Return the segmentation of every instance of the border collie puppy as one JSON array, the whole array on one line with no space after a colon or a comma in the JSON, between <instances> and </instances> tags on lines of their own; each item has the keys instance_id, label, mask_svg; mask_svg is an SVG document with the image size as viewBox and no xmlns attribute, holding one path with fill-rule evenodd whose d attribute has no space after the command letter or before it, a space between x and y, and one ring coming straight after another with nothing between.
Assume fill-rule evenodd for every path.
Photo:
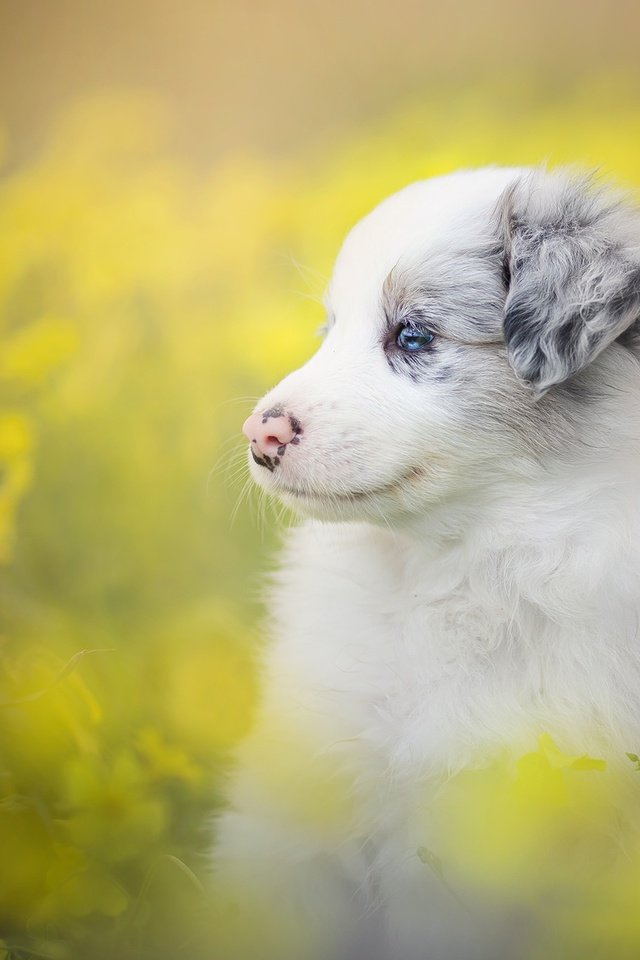
<instances>
[{"instance_id":1,"label":"border collie puppy","mask_svg":"<svg viewBox=\"0 0 640 960\"><path fill-rule=\"evenodd\" d=\"M264 396L244 425L253 479L304 519L288 537L271 590L270 643L265 651L263 695L254 731L240 747L228 791L229 809L218 819L215 859L222 895L240 904L233 957L339 960L459 960L527 957L523 911L494 900L467 876L448 876L437 813L439 793L460 771L481 768L498 755L523 756L546 733L566 754L593 754L614 767L640 745L640 217L628 198L574 171L488 167L417 182L384 201L352 229L341 248L327 293L327 328L318 353Z\"/></svg>"}]
</instances>

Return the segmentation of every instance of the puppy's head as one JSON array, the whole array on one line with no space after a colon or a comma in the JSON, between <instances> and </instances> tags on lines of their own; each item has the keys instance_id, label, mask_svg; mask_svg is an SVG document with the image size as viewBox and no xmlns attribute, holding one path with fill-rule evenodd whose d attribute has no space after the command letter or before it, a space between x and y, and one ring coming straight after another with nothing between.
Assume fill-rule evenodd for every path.
<instances>
[{"instance_id":1,"label":"puppy's head","mask_svg":"<svg viewBox=\"0 0 640 960\"><path fill-rule=\"evenodd\" d=\"M569 445L591 384L597 383L598 356L633 327L640 314L640 220L636 211L615 195L595 187L588 178L540 170L486 169L420 182L387 199L351 230L340 251L327 295L327 329L321 348L303 367L290 374L262 400L245 424L252 474L261 485L303 514L330 519L389 519L426 512L431 504L466 495L524 471Z\"/></svg>"}]
</instances>

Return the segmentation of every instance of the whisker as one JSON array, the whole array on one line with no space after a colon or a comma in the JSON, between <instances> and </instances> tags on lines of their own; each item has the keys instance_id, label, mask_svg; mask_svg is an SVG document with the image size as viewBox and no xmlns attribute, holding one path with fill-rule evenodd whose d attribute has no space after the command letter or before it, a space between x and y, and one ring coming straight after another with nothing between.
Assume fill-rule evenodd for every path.
<instances>
[{"instance_id":1,"label":"whisker","mask_svg":"<svg viewBox=\"0 0 640 960\"><path fill-rule=\"evenodd\" d=\"M247 403L257 404L261 397L261 395L248 395L244 396L239 396L227 398L221 401L215 405L214 409L216 409L234 404Z\"/></svg>"},{"instance_id":2,"label":"whisker","mask_svg":"<svg viewBox=\"0 0 640 960\"><path fill-rule=\"evenodd\" d=\"M252 485L252 478L248 475L243 485L238 496L234 507L231 513L229 523L230 528L233 528L241 505L248 495Z\"/></svg>"}]
</instances>

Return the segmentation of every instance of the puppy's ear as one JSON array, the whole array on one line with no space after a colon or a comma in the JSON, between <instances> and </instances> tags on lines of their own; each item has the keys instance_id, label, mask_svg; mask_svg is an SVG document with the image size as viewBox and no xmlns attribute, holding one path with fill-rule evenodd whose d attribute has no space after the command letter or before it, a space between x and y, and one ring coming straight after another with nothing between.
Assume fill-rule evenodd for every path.
<instances>
[{"instance_id":1,"label":"puppy's ear","mask_svg":"<svg viewBox=\"0 0 640 960\"><path fill-rule=\"evenodd\" d=\"M549 173L537 170L517 181L502 198L500 207L501 227L505 250L504 275L508 289L504 317L504 336L510 363L519 378L529 384L538 396L586 366L640 316L640 214L622 197L594 186L591 178L561 172Z\"/></svg>"}]
</instances>

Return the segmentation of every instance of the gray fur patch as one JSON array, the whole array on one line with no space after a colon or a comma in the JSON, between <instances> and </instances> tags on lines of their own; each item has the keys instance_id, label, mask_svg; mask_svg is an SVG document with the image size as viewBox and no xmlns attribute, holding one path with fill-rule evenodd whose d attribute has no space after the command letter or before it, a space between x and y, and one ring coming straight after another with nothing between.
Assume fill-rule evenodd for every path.
<instances>
[{"instance_id":1,"label":"gray fur patch","mask_svg":"<svg viewBox=\"0 0 640 960\"><path fill-rule=\"evenodd\" d=\"M501 342L501 321L505 295L502 279L502 248L489 228L486 234L475 246L462 247L456 251L432 249L417 258L402 259L387 276L382 289L382 307L386 322L383 340L389 365L394 371L410 377L415 382L428 380L441 384L454 379L464 371L464 359L456 356L462 345L496 343ZM414 354L401 351L395 344L397 333L405 324L435 334L433 346Z\"/></svg>"},{"instance_id":2,"label":"gray fur patch","mask_svg":"<svg viewBox=\"0 0 640 960\"><path fill-rule=\"evenodd\" d=\"M456 250L432 250L415 260L401 260L388 275L383 285L382 306L389 330L395 330L405 323L413 321L437 334L466 343L494 342L500 339L500 323L505 295L502 279L503 247L488 230L486 237L475 246Z\"/></svg>"},{"instance_id":3,"label":"gray fur patch","mask_svg":"<svg viewBox=\"0 0 640 960\"><path fill-rule=\"evenodd\" d=\"M552 174L536 172L511 188L503 201L503 219L511 284L505 305L504 334L510 363L519 378L529 383L539 395L579 371L635 322L640 314L640 214L608 189L596 188L590 178L570 176L563 172Z\"/></svg>"}]
</instances>

